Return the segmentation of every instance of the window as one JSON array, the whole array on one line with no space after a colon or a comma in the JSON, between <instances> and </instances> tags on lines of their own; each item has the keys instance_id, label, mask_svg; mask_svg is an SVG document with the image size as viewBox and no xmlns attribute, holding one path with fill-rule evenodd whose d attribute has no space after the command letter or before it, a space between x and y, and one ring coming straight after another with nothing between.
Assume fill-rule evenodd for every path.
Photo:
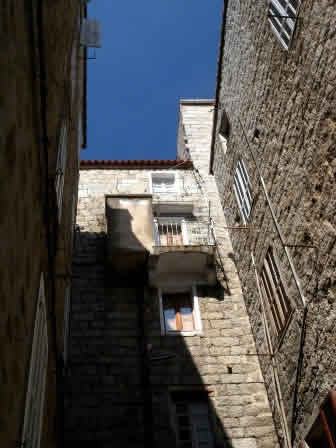
<instances>
[{"instance_id":1,"label":"window","mask_svg":"<svg viewBox=\"0 0 336 448\"><path fill-rule=\"evenodd\" d=\"M306 440L307 444L303 441L301 443L302 447L317 448L336 448L336 394L334 391L330 391L327 398L325 402L322 406L320 410L319 414L308 435L305 440Z\"/></svg>"},{"instance_id":2,"label":"window","mask_svg":"<svg viewBox=\"0 0 336 448\"><path fill-rule=\"evenodd\" d=\"M39 448L40 444L44 402L46 376L48 360L48 346L47 323L43 274L41 274L39 292L37 304L31 353L29 371L28 384L26 396L25 410L22 437L22 446L35 448Z\"/></svg>"},{"instance_id":3,"label":"window","mask_svg":"<svg viewBox=\"0 0 336 448\"><path fill-rule=\"evenodd\" d=\"M177 444L178 448L214 448L214 440L209 417L209 408L206 394L195 391L191 392L172 392L173 410L173 425L175 432Z\"/></svg>"},{"instance_id":4,"label":"window","mask_svg":"<svg viewBox=\"0 0 336 448\"><path fill-rule=\"evenodd\" d=\"M173 218L155 218L154 220L155 240L155 244L159 246L175 246L184 245L188 244L186 233L185 223L183 218Z\"/></svg>"},{"instance_id":5,"label":"window","mask_svg":"<svg viewBox=\"0 0 336 448\"><path fill-rule=\"evenodd\" d=\"M56 195L58 210L58 215L59 221L61 220L63 196L64 180L66 165L67 157L68 135L68 126L66 121L63 121L61 125L58 146L58 151L56 169L55 185Z\"/></svg>"},{"instance_id":6,"label":"window","mask_svg":"<svg viewBox=\"0 0 336 448\"><path fill-rule=\"evenodd\" d=\"M239 208L245 224L248 220L251 210L252 206L252 199L251 186L245 165L243 160L239 159L236 168L234 178L234 189Z\"/></svg>"},{"instance_id":7,"label":"window","mask_svg":"<svg viewBox=\"0 0 336 448\"><path fill-rule=\"evenodd\" d=\"M222 112L219 130L218 137L219 137L219 141L221 148L225 154L227 150L227 138L229 137L230 127L230 125L225 111L223 108Z\"/></svg>"},{"instance_id":8,"label":"window","mask_svg":"<svg viewBox=\"0 0 336 448\"><path fill-rule=\"evenodd\" d=\"M223 139L227 139L229 137L230 127L229 121L226 113L224 109L222 112L222 113L220 125L219 134Z\"/></svg>"},{"instance_id":9,"label":"window","mask_svg":"<svg viewBox=\"0 0 336 448\"><path fill-rule=\"evenodd\" d=\"M177 185L175 173L153 173L152 176L152 192L155 193L168 193L177 192Z\"/></svg>"},{"instance_id":10,"label":"window","mask_svg":"<svg viewBox=\"0 0 336 448\"><path fill-rule=\"evenodd\" d=\"M159 292L160 298L161 328L161 334L198 334L201 330L201 325L198 301L195 292L195 288L189 291L176 292L171 293Z\"/></svg>"},{"instance_id":11,"label":"window","mask_svg":"<svg viewBox=\"0 0 336 448\"><path fill-rule=\"evenodd\" d=\"M287 50L289 46L289 44L294 32L296 18L299 0L270 0L269 7L269 20L273 31L276 36L284 48Z\"/></svg>"},{"instance_id":12,"label":"window","mask_svg":"<svg viewBox=\"0 0 336 448\"><path fill-rule=\"evenodd\" d=\"M264 261L264 265L261 274L261 288L266 308L268 312L268 316L271 323L273 336L277 338L280 336L288 321L291 311L291 307L289 299L286 293L274 255L272 248L269 248Z\"/></svg>"}]
</instances>

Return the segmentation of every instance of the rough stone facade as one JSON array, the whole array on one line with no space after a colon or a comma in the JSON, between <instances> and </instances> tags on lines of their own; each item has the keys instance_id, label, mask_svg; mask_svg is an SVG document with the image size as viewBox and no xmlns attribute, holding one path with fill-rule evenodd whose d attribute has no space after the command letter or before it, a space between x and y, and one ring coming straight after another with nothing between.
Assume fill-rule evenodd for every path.
<instances>
[{"instance_id":1,"label":"rough stone facade","mask_svg":"<svg viewBox=\"0 0 336 448\"><path fill-rule=\"evenodd\" d=\"M56 439L62 439L61 424L56 415L56 382L62 369L57 359L62 363L63 341L63 314L65 287L71 276L71 260L74 199L76 195L78 179L78 137L81 132L78 122L83 108L84 64L78 41L80 6L78 2L62 0L56 2L24 1L15 2L2 0L0 6L1 59L3 63L0 75L1 98L0 102L1 134L0 168L1 172L0 200L2 211L0 221L2 240L0 252L2 264L0 280L0 297L2 322L0 356L1 397L0 414L0 437L2 446L12 448L23 445L22 432L35 318L41 273L44 273L48 326L48 370L44 405L43 432L41 446L56 447ZM72 118L72 127L69 136L67 161L64 182L62 220L58 223L54 188L60 119L65 116ZM76 82L72 77L71 62L76 69ZM71 86L75 89L70 104ZM71 51L75 47L75 53L71 61ZM57 350L55 346L55 330L57 334Z\"/></svg>"},{"instance_id":2,"label":"rough stone facade","mask_svg":"<svg viewBox=\"0 0 336 448\"><path fill-rule=\"evenodd\" d=\"M195 169L184 169L183 163L177 161L177 167L164 170L175 173L179 179L178 193L152 194L153 206L164 203L192 203L194 219L208 223L210 199L210 214L214 223L217 247L216 256L217 286L196 285L202 328L201 334L165 336L161 331L158 289L148 287L146 271L140 285L131 273L124 279L113 273L106 257L107 246L106 195L151 194L149 176L152 172L159 173L158 167L128 168L107 167L104 163L92 165L83 162L80 174L76 243L73 264L73 281L70 338L70 367L68 375L66 409L66 439L69 446L93 446L101 448L128 446L158 446L167 447L176 446L171 413L171 393L178 390L195 394L206 393L215 439L215 446L235 448L265 448L278 446L276 434L239 281L232 258L232 249L214 178L208 174L210 135L213 111L213 101L194 104L186 102L181 107L178 157L193 160ZM171 354L167 359L155 362L155 353Z\"/></svg>"},{"instance_id":3,"label":"rough stone facade","mask_svg":"<svg viewBox=\"0 0 336 448\"><path fill-rule=\"evenodd\" d=\"M242 2L228 1L223 23L222 62L217 75L219 88L215 106L218 112L213 153L213 169L226 219L233 247L235 261L243 288L245 300L277 428L282 446L298 446L298 442L307 435L329 390L336 388L335 378L336 340L335 333L336 317L335 280L336 264L335 179L336 175L335 128L336 124L335 105L335 57L336 43L334 33L336 18L335 2L301 1L294 35L289 50L285 52L269 27L266 2ZM282 340L273 346L275 354L272 360L263 354L271 352L265 338L263 318L256 274L260 277L266 253L271 245L276 255L287 294L291 301L294 311ZM245 228L234 192L234 176L238 159L244 160L250 181L253 200L252 210ZM224 112L228 116L229 130L226 142L219 138L221 117ZM282 236L281 241L261 184L262 175ZM302 299L286 254L287 249L302 290ZM254 256L256 269L252 263L251 252Z\"/></svg>"}]
</instances>

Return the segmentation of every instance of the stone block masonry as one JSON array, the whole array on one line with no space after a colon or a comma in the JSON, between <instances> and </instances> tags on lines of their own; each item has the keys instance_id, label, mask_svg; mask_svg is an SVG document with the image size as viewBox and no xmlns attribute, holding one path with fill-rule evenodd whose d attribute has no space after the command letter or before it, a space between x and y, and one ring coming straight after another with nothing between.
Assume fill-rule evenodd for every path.
<instances>
[{"instance_id":1,"label":"stone block masonry","mask_svg":"<svg viewBox=\"0 0 336 448\"><path fill-rule=\"evenodd\" d=\"M237 2L228 2L224 34L223 63L219 68L220 90L217 105L218 115L213 167L223 208L228 225L232 227L244 226L233 185L238 159L243 160L248 173L253 203L245 231L230 230L234 254L258 351L268 350L266 341L254 266L251 257L253 252L257 272L260 276L268 247L273 247L287 295L293 308L293 313L280 344L273 347L276 353L274 365L261 357L261 364L278 429L287 427L288 437L280 440L284 445L297 447L300 440L306 437L330 388L335 390L336 352L335 326L336 322L335 279L336 266L335 183L336 168L335 159L335 89L332 83L335 71L335 52L336 46L333 30L336 19L334 3L313 1L300 2L294 35L288 52L284 51L271 29L267 16L266 4L247 1L242 10ZM272 203L275 216L283 236L281 241L263 191L256 163L258 165ZM286 255L284 243L290 255L308 308L306 320L303 302ZM224 113L228 118L231 127L226 143L219 136L221 119ZM274 383L274 368L278 372L283 413L277 401Z\"/></svg>"},{"instance_id":2,"label":"stone block masonry","mask_svg":"<svg viewBox=\"0 0 336 448\"><path fill-rule=\"evenodd\" d=\"M186 127L183 141L188 139L188 156L194 161L195 169L168 170L177 176L179 185L174 194L153 194L153 204L192 203L194 218L204 222L209 221L209 199L217 245L217 270L218 282L216 286L196 285L202 330L194 335L164 335L161 328L158 290L143 283L144 303L140 308L135 278L131 276L122 282L111 271L105 260L106 240L105 195L118 194L145 194L151 192L150 169L82 169L80 177L76 243L73 267L73 286L70 339L70 369L67 386L66 437L69 445L86 442L102 448L113 446L143 446L149 418L154 446L170 447L176 444L175 424L172 412L172 393L206 393L215 445L231 448L275 448L278 444L270 408L243 297L232 256L232 249L213 177L208 175L208 155L213 103L202 105L186 105L181 108L180 125ZM149 360L159 353L170 356L161 361ZM146 362L146 378L144 378L144 358ZM146 354L143 349L143 339L146 343ZM180 147L179 154L187 149ZM143 328L138 324L143 319Z\"/></svg>"}]
</instances>

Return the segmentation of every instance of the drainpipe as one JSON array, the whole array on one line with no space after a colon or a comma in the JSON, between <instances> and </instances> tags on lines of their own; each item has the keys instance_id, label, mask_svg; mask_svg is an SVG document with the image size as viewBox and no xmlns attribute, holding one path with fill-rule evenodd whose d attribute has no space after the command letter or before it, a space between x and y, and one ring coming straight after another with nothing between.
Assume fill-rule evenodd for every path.
<instances>
[{"instance_id":1,"label":"drainpipe","mask_svg":"<svg viewBox=\"0 0 336 448\"><path fill-rule=\"evenodd\" d=\"M143 407L144 429L144 448L153 448L153 422L152 399L152 395L150 377L149 359L147 347L147 342L145 330L145 321L144 290L147 283L147 267L148 253L147 255L147 259L141 270L138 283L136 287L136 294L138 309L138 319L139 341L141 372L141 379L143 394Z\"/></svg>"}]
</instances>

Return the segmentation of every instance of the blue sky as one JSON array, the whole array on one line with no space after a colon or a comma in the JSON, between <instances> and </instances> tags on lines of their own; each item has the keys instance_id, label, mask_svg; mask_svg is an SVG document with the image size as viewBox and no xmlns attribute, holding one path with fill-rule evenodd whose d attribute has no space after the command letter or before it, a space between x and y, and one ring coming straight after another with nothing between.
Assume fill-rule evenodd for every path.
<instances>
[{"instance_id":1,"label":"blue sky","mask_svg":"<svg viewBox=\"0 0 336 448\"><path fill-rule=\"evenodd\" d=\"M215 79L222 4L222 0L127 0L92 0L89 4L89 18L96 18L101 21L102 38L102 48L96 50L97 59L88 61L88 147L82 153L83 159L163 159L176 157L176 145L178 102L180 98L213 98L215 93Z\"/></svg>"}]
</instances>

